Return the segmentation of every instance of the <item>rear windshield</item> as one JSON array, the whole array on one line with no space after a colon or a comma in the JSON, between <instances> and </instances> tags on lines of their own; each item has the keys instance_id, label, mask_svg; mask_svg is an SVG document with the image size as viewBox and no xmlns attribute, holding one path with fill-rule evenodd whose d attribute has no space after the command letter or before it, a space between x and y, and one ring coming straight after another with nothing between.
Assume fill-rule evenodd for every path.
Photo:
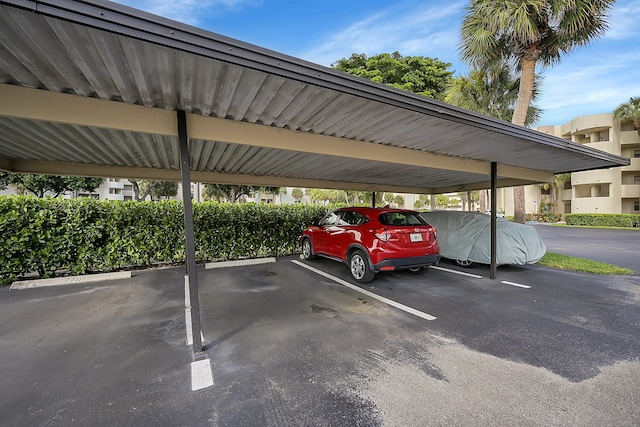
<instances>
[{"instance_id":1,"label":"rear windshield","mask_svg":"<svg viewBox=\"0 0 640 427\"><path fill-rule=\"evenodd\" d=\"M427 223L419 214L411 212L387 212L382 214L378 218L381 224L385 225L404 226L426 225Z\"/></svg>"}]
</instances>

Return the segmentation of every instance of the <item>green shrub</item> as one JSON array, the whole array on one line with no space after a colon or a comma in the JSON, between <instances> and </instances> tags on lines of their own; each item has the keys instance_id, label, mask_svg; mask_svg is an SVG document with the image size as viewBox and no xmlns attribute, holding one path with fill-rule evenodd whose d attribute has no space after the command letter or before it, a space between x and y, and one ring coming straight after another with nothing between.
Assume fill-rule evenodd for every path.
<instances>
[{"instance_id":1,"label":"green shrub","mask_svg":"<svg viewBox=\"0 0 640 427\"><path fill-rule=\"evenodd\" d=\"M580 214L573 213L564 215L567 225L587 226L606 227L636 227L640 225L640 215L628 214Z\"/></svg>"},{"instance_id":2,"label":"green shrub","mask_svg":"<svg viewBox=\"0 0 640 427\"><path fill-rule=\"evenodd\" d=\"M50 277L59 274L78 274L139 266L143 267L161 263L181 263L186 259L183 208L179 201L137 202L99 201L89 198L67 200L12 196L0 198L0 284L7 284L24 274L37 273L41 277ZM311 221L321 217L334 206L299 205L226 204L208 202L194 204L194 222L197 260L204 261L262 256L282 256L296 253L299 249L298 238Z\"/></svg>"}]
</instances>

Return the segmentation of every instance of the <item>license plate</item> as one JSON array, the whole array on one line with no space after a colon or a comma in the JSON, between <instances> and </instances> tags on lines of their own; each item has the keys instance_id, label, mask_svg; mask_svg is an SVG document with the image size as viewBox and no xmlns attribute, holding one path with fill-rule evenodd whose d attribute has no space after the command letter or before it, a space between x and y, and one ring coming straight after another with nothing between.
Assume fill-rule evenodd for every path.
<instances>
[{"instance_id":1,"label":"license plate","mask_svg":"<svg viewBox=\"0 0 640 427\"><path fill-rule=\"evenodd\" d=\"M413 242L419 242L423 241L423 237L421 233L411 233L410 236L410 241Z\"/></svg>"}]
</instances>

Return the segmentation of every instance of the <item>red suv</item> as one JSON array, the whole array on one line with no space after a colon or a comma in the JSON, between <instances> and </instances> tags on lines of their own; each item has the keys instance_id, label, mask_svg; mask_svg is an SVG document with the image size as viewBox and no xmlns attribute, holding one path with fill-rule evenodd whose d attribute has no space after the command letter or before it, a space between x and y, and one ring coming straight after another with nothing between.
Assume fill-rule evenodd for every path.
<instances>
[{"instance_id":1,"label":"red suv","mask_svg":"<svg viewBox=\"0 0 640 427\"><path fill-rule=\"evenodd\" d=\"M367 283L373 280L375 273L403 269L418 271L424 267L437 264L440 259L438 242L436 236L436 229L430 225L416 212L402 209L355 207L349 207L333 211L306 229L301 237L302 253L305 260L310 260L317 256L321 256L347 263L354 279L360 283Z\"/></svg>"}]
</instances>

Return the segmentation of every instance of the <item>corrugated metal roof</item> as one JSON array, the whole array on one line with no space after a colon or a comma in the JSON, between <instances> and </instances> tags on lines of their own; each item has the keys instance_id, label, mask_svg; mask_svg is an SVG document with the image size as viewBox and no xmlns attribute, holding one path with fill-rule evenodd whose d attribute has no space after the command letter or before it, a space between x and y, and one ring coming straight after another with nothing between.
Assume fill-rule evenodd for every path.
<instances>
[{"instance_id":1,"label":"corrugated metal roof","mask_svg":"<svg viewBox=\"0 0 640 427\"><path fill-rule=\"evenodd\" d=\"M413 150L417 153L430 153L457 159L469 159L523 168L522 176L500 177L498 185L512 185L512 180L536 181L527 176L527 169L556 173L624 165L629 161L623 158L382 85L109 2L48 1L38 2L0 0L0 83L171 111L182 110L193 115L218 118L244 123ZM356 183L373 188L393 187L422 188L435 191L456 186L486 186L488 176L471 171L400 165L385 158L362 160L355 154L314 153L280 148L277 143L265 148L225 141L190 139L191 165L203 180L234 180L233 176L254 177L257 185L266 177L284 182L288 179L314 180L318 186L330 187ZM179 152L175 136L80 125L23 117L11 117L11 106L0 100L4 115L0 114L0 167L17 170L23 165L35 170L44 162L93 166L93 174L113 174L113 169L104 169L100 166L131 167L132 178L145 169L179 170Z\"/></svg>"}]
</instances>

